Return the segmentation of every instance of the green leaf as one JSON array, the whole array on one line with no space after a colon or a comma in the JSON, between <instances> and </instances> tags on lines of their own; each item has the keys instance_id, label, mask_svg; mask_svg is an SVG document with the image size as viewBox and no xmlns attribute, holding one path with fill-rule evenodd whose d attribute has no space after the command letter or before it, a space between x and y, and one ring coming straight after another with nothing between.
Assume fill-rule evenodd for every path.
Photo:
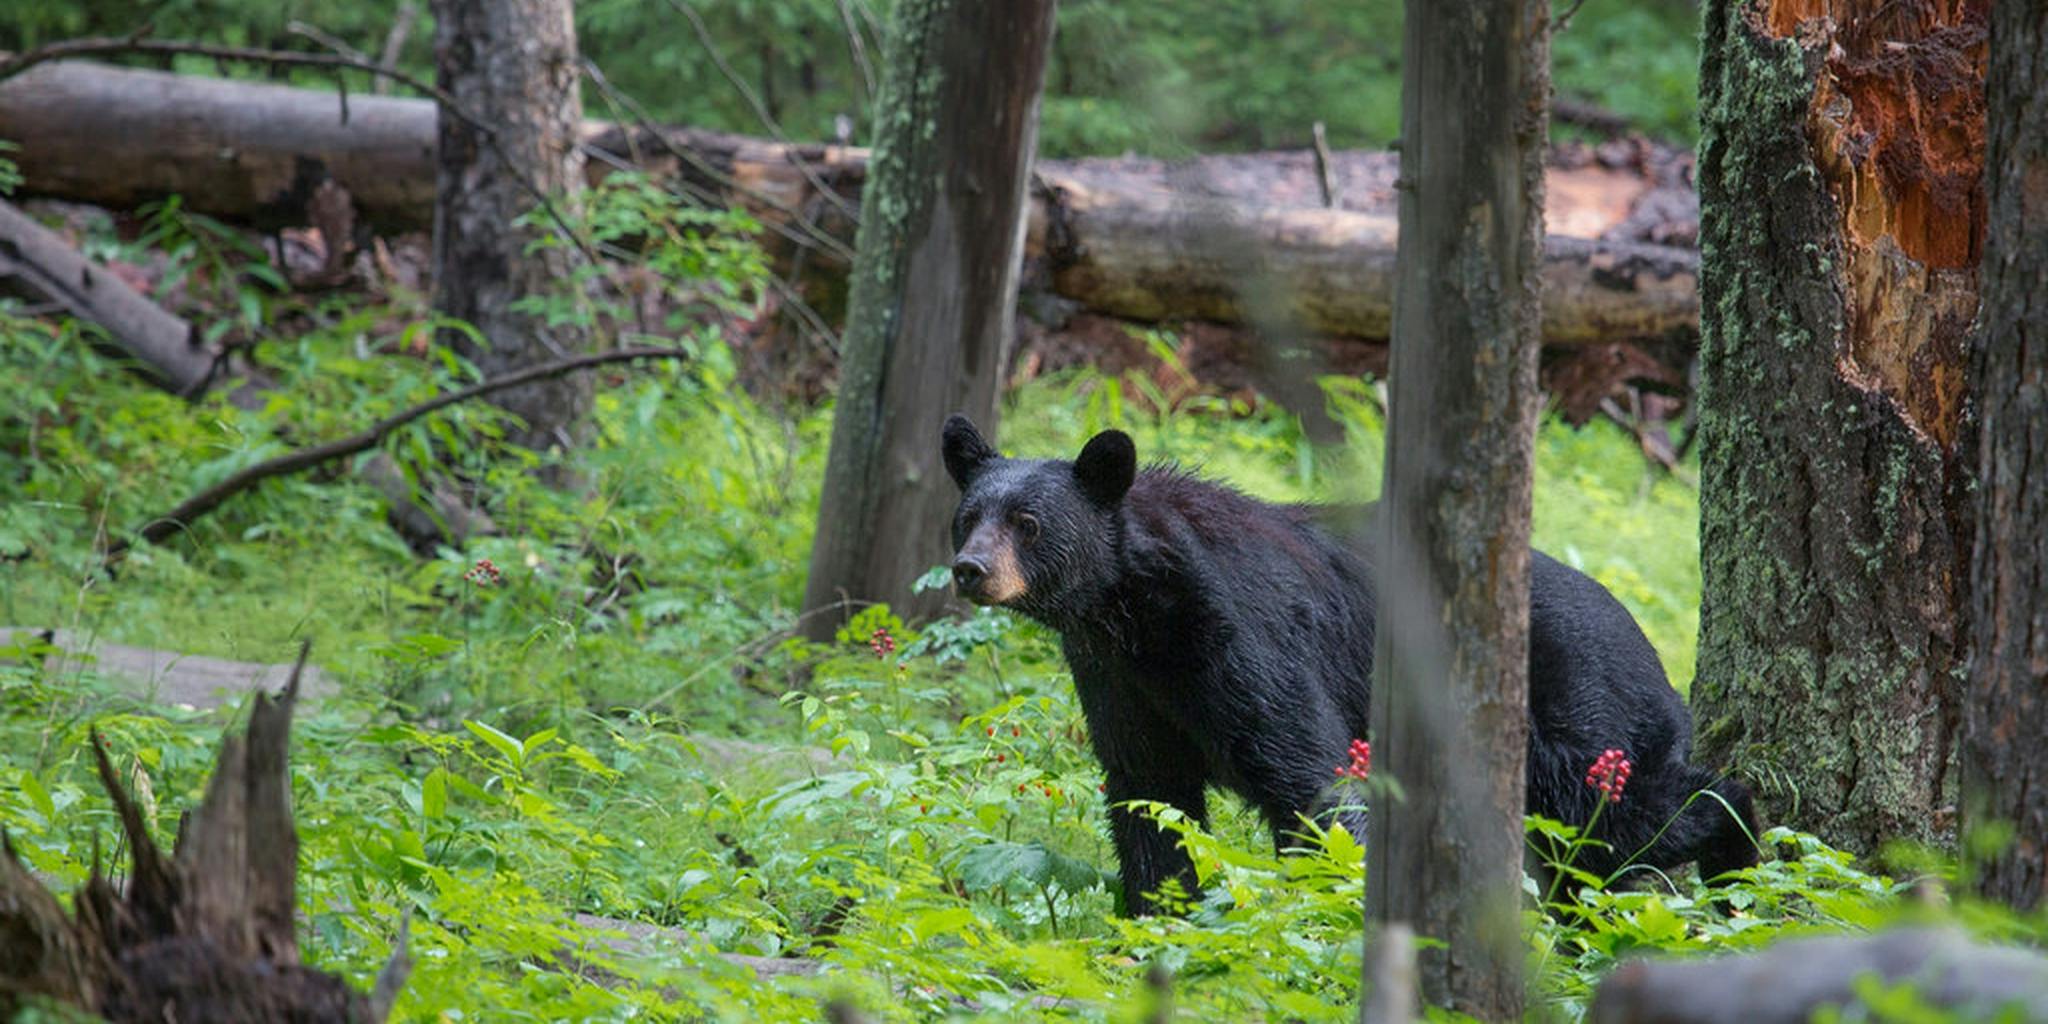
<instances>
[{"instance_id":1,"label":"green leaf","mask_svg":"<svg viewBox=\"0 0 2048 1024\"><path fill-rule=\"evenodd\" d=\"M1028 843L996 842L974 848L962 856L957 866L963 882L970 891L986 891L999 889L1013 880L1020 880L1040 888L1052 886L1071 893L1084 892L1104 883L1104 873L1092 864L1053 851L1039 841Z\"/></svg>"},{"instance_id":2,"label":"green leaf","mask_svg":"<svg viewBox=\"0 0 2048 1024\"><path fill-rule=\"evenodd\" d=\"M485 723L474 720L465 720L463 724L470 732L486 742L516 766L524 766L524 749L521 743L509 735Z\"/></svg>"},{"instance_id":3,"label":"green leaf","mask_svg":"<svg viewBox=\"0 0 2048 1024\"><path fill-rule=\"evenodd\" d=\"M446 816L447 802L447 784L448 774L445 768L437 767L427 775L422 784L422 813L427 820L440 820Z\"/></svg>"}]
</instances>

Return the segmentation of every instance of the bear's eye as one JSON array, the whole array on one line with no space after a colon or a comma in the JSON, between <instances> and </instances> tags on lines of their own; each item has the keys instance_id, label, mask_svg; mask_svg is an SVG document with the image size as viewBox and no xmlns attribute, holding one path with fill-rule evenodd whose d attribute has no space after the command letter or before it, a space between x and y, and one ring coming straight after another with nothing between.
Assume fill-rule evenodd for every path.
<instances>
[{"instance_id":1,"label":"bear's eye","mask_svg":"<svg viewBox=\"0 0 2048 1024\"><path fill-rule=\"evenodd\" d=\"M1013 513L1012 520L1014 525L1020 535L1023 542L1028 544L1035 541L1040 533L1040 523L1037 517L1027 512L1021 512Z\"/></svg>"}]
</instances>

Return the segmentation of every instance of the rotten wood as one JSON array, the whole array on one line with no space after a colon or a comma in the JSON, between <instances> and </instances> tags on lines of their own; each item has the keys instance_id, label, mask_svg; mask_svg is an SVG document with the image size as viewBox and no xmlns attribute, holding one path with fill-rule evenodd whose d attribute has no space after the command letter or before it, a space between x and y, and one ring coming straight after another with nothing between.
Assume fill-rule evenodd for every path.
<instances>
[{"instance_id":1,"label":"rotten wood","mask_svg":"<svg viewBox=\"0 0 2048 1024\"><path fill-rule=\"evenodd\" d=\"M1310 333L1384 339L1390 320L1396 158L1387 153L1333 152L1326 165L1338 208L1323 210L1314 153L1297 151L1208 157L1177 163L1131 159L1046 160L1037 166L1026 249L1027 279L1090 311L1135 319L1255 321L1259 309ZM58 61L0 82L0 136L17 141L27 191L121 208L177 192L191 209L252 223L304 223L303 205L319 182L331 178L347 188L362 223L381 233L425 227L433 206L435 114L430 100L356 95L343 107L332 92ZM1685 240L1693 230L1684 159L1645 146L1618 143L1596 148L1559 147L1546 174L1545 341L1554 344L1628 340L1690 330L1696 322L1696 255L1685 247L1644 243L1653 238ZM745 204L767 223L769 252L782 269L800 268L804 289L829 316L842 307L854 222L839 209L865 182L868 152L854 147L773 141L683 128L649 128L585 122L581 136L592 178L629 165L672 176L706 202ZM1249 273L1259 294L1239 295Z\"/></svg>"},{"instance_id":2,"label":"rotten wood","mask_svg":"<svg viewBox=\"0 0 2048 1024\"><path fill-rule=\"evenodd\" d=\"M1970 549L1966 351L1984 234L1984 74L1990 0L1710 0L1704 6L1700 180L1703 187L1701 393L1701 602L1697 680L1691 693L1701 760L1738 767L1755 784L1763 818L1809 831L1840 848L1871 855L1896 842L1955 843L1957 725L1965 706L1957 687L1971 627L1964 592Z\"/></svg>"},{"instance_id":3,"label":"rotten wood","mask_svg":"<svg viewBox=\"0 0 2048 1024\"><path fill-rule=\"evenodd\" d=\"M307 654L304 648L280 696L256 695L246 733L224 738L211 782L198 808L182 822L171 854L159 849L143 812L120 781L96 732L91 747L100 779L115 807L132 862L131 876L118 888L96 869L74 898L70 917L0 835L0 1017L11 1019L26 1007L52 1001L120 1024L174 1020L289 1020L320 1024L374 1024L386 1018L409 969L404 933L371 994L359 993L340 978L300 964L294 922L297 848L287 763L290 723Z\"/></svg>"}]
</instances>

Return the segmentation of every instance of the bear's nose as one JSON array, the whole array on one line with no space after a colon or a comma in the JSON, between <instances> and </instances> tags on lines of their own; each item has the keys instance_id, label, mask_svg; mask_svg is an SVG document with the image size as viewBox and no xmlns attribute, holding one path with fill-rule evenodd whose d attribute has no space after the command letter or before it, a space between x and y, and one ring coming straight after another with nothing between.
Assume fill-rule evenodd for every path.
<instances>
[{"instance_id":1,"label":"bear's nose","mask_svg":"<svg viewBox=\"0 0 2048 1024\"><path fill-rule=\"evenodd\" d=\"M962 555L953 563L952 571L956 587L963 593L971 593L987 574L987 566L976 557Z\"/></svg>"}]
</instances>

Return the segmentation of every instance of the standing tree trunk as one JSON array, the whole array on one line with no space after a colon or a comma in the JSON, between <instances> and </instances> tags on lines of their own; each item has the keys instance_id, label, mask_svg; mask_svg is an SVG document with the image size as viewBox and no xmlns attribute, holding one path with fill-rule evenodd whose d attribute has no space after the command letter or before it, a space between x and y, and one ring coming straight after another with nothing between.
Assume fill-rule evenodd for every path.
<instances>
[{"instance_id":1,"label":"standing tree trunk","mask_svg":"<svg viewBox=\"0 0 2048 1024\"><path fill-rule=\"evenodd\" d=\"M472 323L489 343L479 347L465 333L446 332L449 339L489 377L584 352L588 341L582 329L512 309L520 299L562 295L571 270L571 251L558 246L528 251L543 230L516 223L546 202L565 214L583 180L582 156L576 145L581 119L578 60L570 0L433 0L437 82L480 126L445 108L439 111L434 247L435 308L442 314ZM493 401L525 421L509 438L541 452L552 446L574 447L590 405L590 377L571 375L505 392Z\"/></svg>"},{"instance_id":2,"label":"standing tree trunk","mask_svg":"<svg viewBox=\"0 0 2048 1024\"><path fill-rule=\"evenodd\" d=\"M1372 718L1382 768L1405 788L1407 800L1380 800L1373 810L1367 909L1384 927L1400 921L1445 945L1424 950L1419 962L1424 997L1487 1021L1522 1017L1518 899L1522 863L1527 707L1529 548L1533 435L1540 397L1535 376L1540 337L1542 170L1548 100L1548 3L1535 0L1410 0L1406 7L1399 245L1390 376L1393 383L1380 549L1380 614Z\"/></svg>"},{"instance_id":3,"label":"standing tree trunk","mask_svg":"<svg viewBox=\"0 0 2048 1024\"><path fill-rule=\"evenodd\" d=\"M1054 25L1054 0L905 0L893 16L889 66L877 105L875 150L865 186L832 439L805 601L807 636L828 639L845 617L845 602L885 601L910 614L937 611L936 597L912 598L909 585L925 570L948 561L950 516L957 496L940 465L939 427L955 410L992 426L998 385L1007 359L1040 94Z\"/></svg>"},{"instance_id":4,"label":"standing tree trunk","mask_svg":"<svg viewBox=\"0 0 2048 1024\"><path fill-rule=\"evenodd\" d=\"M1710 0L1705 14L1699 178L1702 200L1702 619L1695 703L1702 760L1739 766L1756 782L1765 815L1868 854L1889 838L1930 839L1953 830L1952 744L1956 725L1968 527L1959 454L1966 394L1964 348L1974 310L1982 226L1982 79L1988 0Z\"/></svg>"},{"instance_id":5,"label":"standing tree trunk","mask_svg":"<svg viewBox=\"0 0 2048 1024\"><path fill-rule=\"evenodd\" d=\"M1979 866L1978 886L1985 895L2021 909L2040 907L2048 893L2048 721L2048 4L2007 2L1993 12L1988 80L1986 185L1989 213L1981 285L1982 306L1971 366L1970 386L1978 414L1978 464L1974 556L1971 566L1971 649L1963 763L1970 824L2014 823L2014 844Z\"/></svg>"}]
</instances>

